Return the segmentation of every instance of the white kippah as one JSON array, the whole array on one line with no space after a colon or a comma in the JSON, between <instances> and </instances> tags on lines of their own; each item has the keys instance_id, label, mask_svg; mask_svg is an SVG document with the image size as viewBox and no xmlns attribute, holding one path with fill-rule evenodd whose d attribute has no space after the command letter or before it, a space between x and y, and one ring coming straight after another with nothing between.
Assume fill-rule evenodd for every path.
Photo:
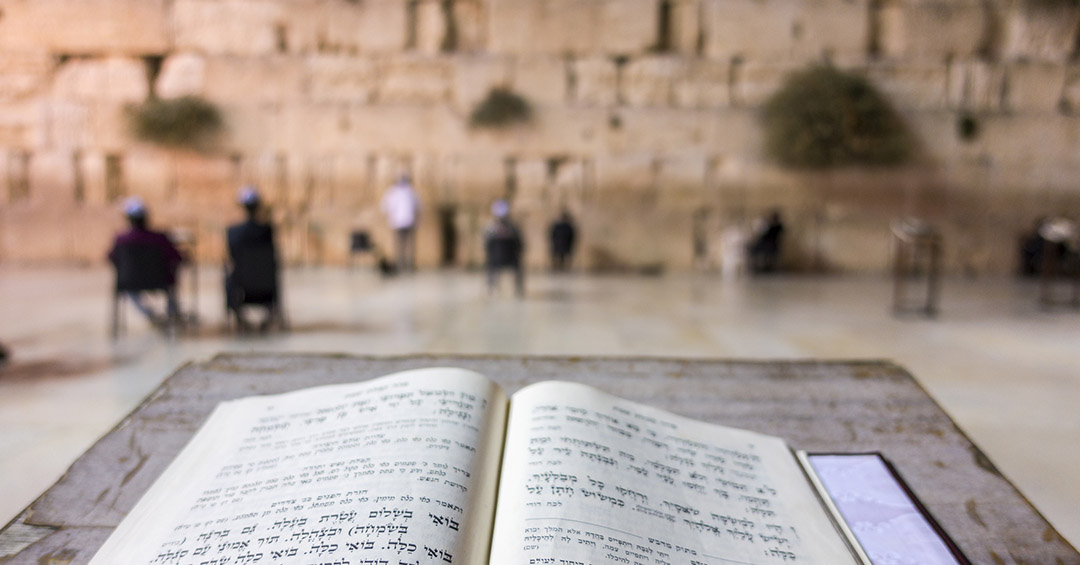
<instances>
[{"instance_id":1,"label":"white kippah","mask_svg":"<svg viewBox=\"0 0 1080 565\"><path fill-rule=\"evenodd\" d=\"M125 199L123 209L126 216L141 216L146 214L146 206L142 199L136 196Z\"/></svg>"},{"instance_id":2,"label":"white kippah","mask_svg":"<svg viewBox=\"0 0 1080 565\"><path fill-rule=\"evenodd\" d=\"M240 189L238 196L239 202L243 205L251 205L257 203L259 200L259 194L257 189L251 185L246 185Z\"/></svg>"}]
</instances>

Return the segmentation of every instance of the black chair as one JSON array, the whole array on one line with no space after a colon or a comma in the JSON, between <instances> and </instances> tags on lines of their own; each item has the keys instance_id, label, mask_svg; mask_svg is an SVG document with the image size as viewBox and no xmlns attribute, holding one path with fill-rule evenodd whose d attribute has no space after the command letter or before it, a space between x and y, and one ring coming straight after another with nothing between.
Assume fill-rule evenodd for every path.
<instances>
[{"instance_id":1,"label":"black chair","mask_svg":"<svg viewBox=\"0 0 1080 565\"><path fill-rule=\"evenodd\" d=\"M116 338L124 324L122 303L128 292L162 292L166 294L167 301L174 300L175 284L168 257L163 249L158 245L131 242L121 244L116 247L112 256L115 272L115 280L113 296L112 329L112 336ZM166 329L172 329L177 323L177 311L173 308L167 308Z\"/></svg>"},{"instance_id":2,"label":"black chair","mask_svg":"<svg viewBox=\"0 0 1080 565\"><path fill-rule=\"evenodd\" d=\"M242 309L248 306L257 306L267 310L266 327L275 322L284 329L286 324L280 297L276 252L271 244L234 249L232 266L226 266L226 319L229 323L235 315L239 329L246 330L246 324L242 317Z\"/></svg>"}]
</instances>

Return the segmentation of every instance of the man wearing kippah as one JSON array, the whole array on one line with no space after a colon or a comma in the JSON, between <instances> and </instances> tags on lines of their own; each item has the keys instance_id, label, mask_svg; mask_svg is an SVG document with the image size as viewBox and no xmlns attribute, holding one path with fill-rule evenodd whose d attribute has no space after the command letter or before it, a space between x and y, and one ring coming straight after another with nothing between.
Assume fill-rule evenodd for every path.
<instances>
[{"instance_id":1,"label":"man wearing kippah","mask_svg":"<svg viewBox=\"0 0 1080 565\"><path fill-rule=\"evenodd\" d=\"M182 255L166 234L148 228L148 211L144 202L139 197L131 197L125 201L123 211L130 224L130 229L116 237L108 256L110 260L119 270L122 248L142 247L157 251L163 259L164 268L168 271L162 274L167 286L167 311L164 315L154 311L144 300L144 291L128 291L127 294L138 310L149 319L154 326L164 328L169 319L175 319L178 309L175 287L177 270L183 259ZM141 265L134 265L137 269Z\"/></svg>"},{"instance_id":2,"label":"man wearing kippah","mask_svg":"<svg viewBox=\"0 0 1080 565\"><path fill-rule=\"evenodd\" d=\"M240 191L238 199L246 214L246 221L227 228L227 242L229 258L225 284L227 306L242 332L251 328L242 311L243 305L257 305L266 309L266 316L260 326L261 331L267 329L272 321L282 322L280 307L278 260L273 226L262 217L262 199L254 186L245 186Z\"/></svg>"},{"instance_id":3,"label":"man wearing kippah","mask_svg":"<svg viewBox=\"0 0 1080 565\"><path fill-rule=\"evenodd\" d=\"M522 256L524 245L520 230L510 216L510 207L508 202L500 199L493 203L492 208L493 221L485 231L485 245L487 280L489 293L494 293L497 287L499 273L506 268L514 271L515 291L518 298L522 298L524 294L524 274L522 262Z\"/></svg>"}]
</instances>

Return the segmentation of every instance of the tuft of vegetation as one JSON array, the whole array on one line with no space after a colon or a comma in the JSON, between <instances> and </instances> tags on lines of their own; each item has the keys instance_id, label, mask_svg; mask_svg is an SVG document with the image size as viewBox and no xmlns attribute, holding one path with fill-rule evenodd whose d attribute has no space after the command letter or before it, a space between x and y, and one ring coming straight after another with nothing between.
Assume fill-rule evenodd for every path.
<instances>
[{"instance_id":1,"label":"tuft of vegetation","mask_svg":"<svg viewBox=\"0 0 1080 565\"><path fill-rule=\"evenodd\" d=\"M470 127L489 128L500 128L519 123L527 122L531 117L531 109L528 102L524 98L508 89L504 88L494 88L488 94L473 110L469 119Z\"/></svg>"},{"instance_id":2,"label":"tuft of vegetation","mask_svg":"<svg viewBox=\"0 0 1080 565\"><path fill-rule=\"evenodd\" d=\"M198 148L221 130L223 122L219 111L215 106L198 97L187 96L179 98L166 100L154 98L140 104L129 106L127 110L130 125L134 135L143 140L168 146Z\"/></svg>"},{"instance_id":3,"label":"tuft of vegetation","mask_svg":"<svg viewBox=\"0 0 1080 565\"><path fill-rule=\"evenodd\" d=\"M766 102L764 109L766 153L783 165L798 168L823 168L847 165L898 165L909 161L915 153L915 141L901 118L888 101L865 77L841 71L828 66L818 66L789 75L782 87Z\"/></svg>"}]
</instances>

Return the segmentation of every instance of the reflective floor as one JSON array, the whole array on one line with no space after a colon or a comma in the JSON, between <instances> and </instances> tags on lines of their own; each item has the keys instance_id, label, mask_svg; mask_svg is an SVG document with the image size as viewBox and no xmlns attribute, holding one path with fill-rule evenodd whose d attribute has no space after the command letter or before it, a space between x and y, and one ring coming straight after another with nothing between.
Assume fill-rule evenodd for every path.
<instances>
[{"instance_id":1,"label":"reflective floor","mask_svg":"<svg viewBox=\"0 0 1080 565\"><path fill-rule=\"evenodd\" d=\"M513 298L508 277L495 297L485 293L480 273L431 272L385 281L366 270L312 269L290 271L285 278L291 333L239 338L222 332L220 271L203 269L197 301L188 287L183 293L185 308L197 308L202 321L200 334L166 341L131 310L127 335L113 343L108 337L110 273L104 269L58 269L0 266L0 339L14 351L14 361L0 371L0 520L11 518L64 472L67 466L182 363L224 351L340 352L369 355L422 353L622 355L773 359L892 359L910 370L956 421L1074 545L1080 545L1080 385L1080 312L1073 310L1042 311L1036 306L1036 285L1006 279L948 280L944 288L942 314L935 320L890 316L891 284L884 278L779 278L725 281L714 275L675 275L647 278L531 275L524 301Z\"/></svg>"}]
</instances>

